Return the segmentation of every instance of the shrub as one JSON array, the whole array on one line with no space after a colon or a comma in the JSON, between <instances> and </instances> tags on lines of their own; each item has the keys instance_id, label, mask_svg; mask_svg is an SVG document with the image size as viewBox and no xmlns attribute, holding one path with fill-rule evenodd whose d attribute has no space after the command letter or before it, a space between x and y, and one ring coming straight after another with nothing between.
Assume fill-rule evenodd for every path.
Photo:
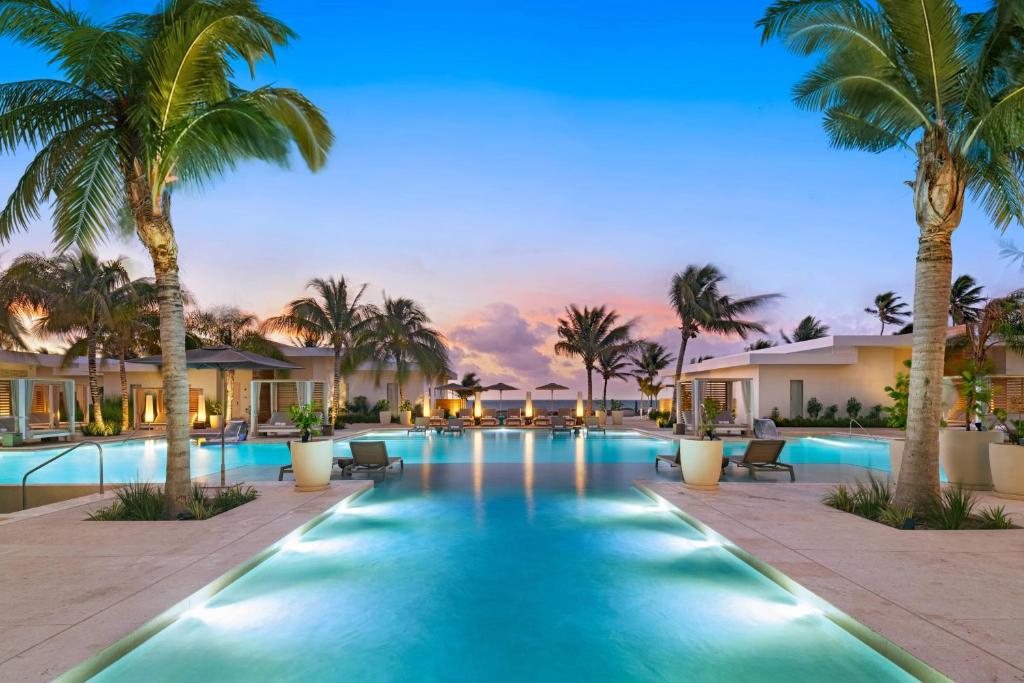
<instances>
[{"instance_id":1,"label":"shrub","mask_svg":"<svg viewBox=\"0 0 1024 683\"><path fill-rule=\"evenodd\" d=\"M105 422L116 426L117 431L113 433L120 433L122 418L122 407L120 397L117 398L103 399L101 403L101 413ZM132 418L131 411L129 408L129 424L131 427Z\"/></svg>"},{"instance_id":2,"label":"shrub","mask_svg":"<svg viewBox=\"0 0 1024 683\"><path fill-rule=\"evenodd\" d=\"M134 482L127 485L117 491L116 498L110 506L89 514L89 519L95 521L152 521L163 519L163 512L166 498L163 490L149 483ZM204 488L194 483L185 504L186 510L179 518L200 520L212 517L256 499L259 493L252 487L243 488L239 485L222 489L212 498L208 496Z\"/></svg>"},{"instance_id":3,"label":"shrub","mask_svg":"<svg viewBox=\"0 0 1024 683\"><path fill-rule=\"evenodd\" d=\"M120 434L121 430L119 420L117 423L111 422L105 422L103 426L94 423L82 424L82 434L86 436L96 437L111 436Z\"/></svg>"},{"instance_id":4,"label":"shrub","mask_svg":"<svg viewBox=\"0 0 1024 683\"><path fill-rule=\"evenodd\" d=\"M836 420L838 412L838 406L834 404L827 406L824 412L823 417L824 420L829 420L833 421Z\"/></svg>"},{"instance_id":5,"label":"shrub","mask_svg":"<svg viewBox=\"0 0 1024 683\"><path fill-rule=\"evenodd\" d=\"M808 400L806 408L808 417L813 420L817 420L820 415L823 408L822 403L815 397L813 397Z\"/></svg>"},{"instance_id":6,"label":"shrub","mask_svg":"<svg viewBox=\"0 0 1024 683\"><path fill-rule=\"evenodd\" d=\"M853 500L856 513L869 519L878 521L883 513L892 503L892 486L887 482L879 481L869 474L869 481L867 485L857 482L853 494Z\"/></svg>"},{"instance_id":7,"label":"shrub","mask_svg":"<svg viewBox=\"0 0 1024 683\"><path fill-rule=\"evenodd\" d=\"M378 413L384 411L390 411L391 409L389 402L385 399L381 399L373 406L372 412L376 412Z\"/></svg>"},{"instance_id":8,"label":"shrub","mask_svg":"<svg viewBox=\"0 0 1024 683\"><path fill-rule=\"evenodd\" d=\"M1014 527L1012 520L1005 512L1005 506L1001 505L997 507L989 507L981 508L977 516L979 524L982 529L1009 529Z\"/></svg>"},{"instance_id":9,"label":"shrub","mask_svg":"<svg viewBox=\"0 0 1024 683\"><path fill-rule=\"evenodd\" d=\"M164 495L162 489L147 482L130 482L116 491L116 497L123 509L123 515L121 519L133 521L154 521L162 518L164 509Z\"/></svg>"},{"instance_id":10,"label":"shrub","mask_svg":"<svg viewBox=\"0 0 1024 683\"><path fill-rule=\"evenodd\" d=\"M848 417L853 420L858 418L862 409L862 404L854 397L850 397L846 403L846 412Z\"/></svg>"},{"instance_id":11,"label":"shrub","mask_svg":"<svg viewBox=\"0 0 1024 683\"><path fill-rule=\"evenodd\" d=\"M353 398L353 400L346 404L346 410L351 413L366 414L371 412L371 407L366 396L361 395Z\"/></svg>"},{"instance_id":12,"label":"shrub","mask_svg":"<svg viewBox=\"0 0 1024 683\"><path fill-rule=\"evenodd\" d=\"M878 521L895 528L900 529L912 529L914 526L914 521L913 508L909 506L902 506L891 504L883 510Z\"/></svg>"},{"instance_id":13,"label":"shrub","mask_svg":"<svg viewBox=\"0 0 1024 683\"><path fill-rule=\"evenodd\" d=\"M940 494L931 501L926 512L929 525L937 529L952 530L963 529L969 521L977 501L973 492L954 486L948 486Z\"/></svg>"},{"instance_id":14,"label":"shrub","mask_svg":"<svg viewBox=\"0 0 1024 683\"><path fill-rule=\"evenodd\" d=\"M877 405L872 406L868 413L866 414L865 419L866 420L877 422L881 420L883 408L880 404L875 404Z\"/></svg>"},{"instance_id":15,"label":"shrub","mask_svg":"<svg viewBox=\"0 0 1024 683\"><path fill-rule=\"evenodd\" d=\"M205 399L207 416L218 416L223 415L223 410L222 403L219 401L207 398Z\"/></svg>"},{"instance_id":16,"label":"shrub","mask_svg":"<svg viewBox=\"0 0 1024 683\"><path fill-rule=\"evenodd\" d=\"M770 417L774 422L778 423L781 418L779 410L777 407L773 407L770 413Z\"/></svg>"},{"instance_id":17,"label":"shrub","mask_svg":"<svg viewBox=\"0 0 1024 683\"><path fill-rule=\"evenodd\" d=\"M648 419L657 422L663 415L662 411L654 410L650 410L647 414Z\"/></svg>"},{"instance_id":18,"label":"shrub","mask_svg":"<svg viewBox=\"0 0 1024 683\"><path fill-rule=\"evenodd\" d=\"M909 398L909 373L898 372L894 385L883 388L893 401L893 405L886 409L888 426L902 429L906 427ZM908 360L903 363L905 367L910 368L912 363Z\"/></svg>"},{"instance_id":19,"label":"shrub","mask_svg":"<svg viewBox=\"0 0 1024 683\"><path fill-rule=\"evenodd\" d=\"M844 484L836 484L823 499L823 503L829 506L842 511L851 513L855 511L854 499L851 490Z\"/></svg>"}]
</instances>

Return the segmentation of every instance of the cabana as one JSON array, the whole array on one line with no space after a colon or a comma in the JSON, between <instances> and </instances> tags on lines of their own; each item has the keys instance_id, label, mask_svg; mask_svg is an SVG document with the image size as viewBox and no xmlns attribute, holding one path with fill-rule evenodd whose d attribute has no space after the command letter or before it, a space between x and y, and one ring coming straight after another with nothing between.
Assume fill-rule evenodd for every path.
<instances>
[{"instance_id":1,"label":"cabana","mask_svg":"<svg viewBox=\"0 0 1024 683\"><path fill-rule=\"evenodd\" d=\"M312 404L322 413L325 409L325 382L309 380L272 379L257 379L251 381L250 402L250 433L257 435L270 432L283 434L286 430L274 423L285 422L291 427L289 409L293 406Z\"/></svg>"},{"instance_id":2,"label":"cabana","mask_svg":"<svg viewBox=\"0 0 1024 683\"><path fill-rule=\"evenodd\" d=\"M13 378L0 381L0 410L0 433L13 435L10 442L50 439L67 439L76 433L75 381L70 379L42 378Z\"/></svg>"}]
</instances>

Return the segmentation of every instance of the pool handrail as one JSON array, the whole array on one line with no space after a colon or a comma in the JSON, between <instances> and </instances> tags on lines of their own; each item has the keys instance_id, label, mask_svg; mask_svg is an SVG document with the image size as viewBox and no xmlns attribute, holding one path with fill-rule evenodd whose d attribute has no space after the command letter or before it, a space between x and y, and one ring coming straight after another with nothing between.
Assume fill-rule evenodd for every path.
<instances>
[{"instance_id":1,"label":"pool handrail","mask_svg":"<svg viewBox=\"0 0 1024 683\"><path fill-rule=\"evenodd\" d=\"M83 446L91 445L97 447L99 458L99 493L103 494L104 486L103 447L95 441L83 441L68 448L56 455L26 472L22 479L21 489L22 497L22 510L27 509L27 480L30 475L62 457L67 454Z\"/></svg>"},{"instance_id":2,"label":"pool handrail","mask_svg":"<svg viewBox=\"0 0 1024 683\"><path fill-rule=\"evenodd\" d=\"M857 425L860 430L869 438L876 438L864 427L855 418L851 418L849 422L849 436L853 437L853 426Z\"/></svg>"}]
</instances>

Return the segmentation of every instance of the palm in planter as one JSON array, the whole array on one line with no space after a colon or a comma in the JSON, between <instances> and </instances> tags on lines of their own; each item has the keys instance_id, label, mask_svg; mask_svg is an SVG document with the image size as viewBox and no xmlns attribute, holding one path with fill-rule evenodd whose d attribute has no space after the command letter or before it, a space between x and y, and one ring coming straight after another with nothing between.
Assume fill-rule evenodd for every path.
<instances>
[{"instance_id":1,"label":"palm in planter","mask_svg":"<svg viewBox=\"0 0 1024 683\"><path fill-rule=\"evenodd\" d=\"M301 441L305 443L309 442L312 437L320 434L323 421L322 416L315 410L313 406L308 404L299 406L291 406L289 410L292 423L301 432Z\"/></svg>"}]
</instances>

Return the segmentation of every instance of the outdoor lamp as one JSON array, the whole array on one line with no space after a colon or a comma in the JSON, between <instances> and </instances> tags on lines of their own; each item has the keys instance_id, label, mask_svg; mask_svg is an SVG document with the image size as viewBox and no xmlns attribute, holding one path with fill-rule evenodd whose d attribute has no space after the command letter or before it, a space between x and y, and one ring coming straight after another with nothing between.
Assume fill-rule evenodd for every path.
<instances>
[{"instance_id":1,"label":"outdoor lamp","mask_svg":"<svg viewBox=\"0 0 1024 683\"><path fill-rule=\"evenodd\" d=\"M422 417L431 417L430 396L429 392L425 392L423 396L422 413Z\"/></svg>"},{"instance_id":2,"label":"outdoor lamp","mask_svg":"<svg viewBox=\"0 0 1024 683\"><path fill-rule=\"evenodd\" d=\"M524 409L524 414L525 418L533 418L533 408L531 392L526 392L525 404Z\"/></svg>"},{"instance_id":3,"label":"outdoor lamp","mask_svg":"<svg viewBox=\"0 0 1024 683\"><path fill-rule=\"evenodd\" d=\"M474 392L474 418L482 418L482 409L480 397L480 392Z\"/></svg>"},{"instance_id":4,"label":"outdoor lamp","mask_svg":"<svg viewBox=\"0 0 1024 683\"><path fill-rule=\"evenodd\" d=\"M581 391L577 393L576 412L576 417L582 418L584 414L583 399L583 392Z\"/></svg>"},{"instance_id":5,"label":"outdoor lamp","mask_svg":"<svg viewBox=\"0 0 1024 683\"><path fill-rule=\"evenodd\" d=\"M147 392L145 399L145 404L143 421L147 423L153 423L155 420L155 415L153 394Z\"/></svg>"},{"instance_id":6,"label":"outdoor lamp","mask_svg":"<svg viewBox=\"0 0 1024 683\"><path fill-rule=\"evenodd\" d=\"M207 419L207 416L205 404L205 396L203 392L200 392L198 400L198 404L196 416L196 423L206 423Z\"/></svg>"}]
</instances>

